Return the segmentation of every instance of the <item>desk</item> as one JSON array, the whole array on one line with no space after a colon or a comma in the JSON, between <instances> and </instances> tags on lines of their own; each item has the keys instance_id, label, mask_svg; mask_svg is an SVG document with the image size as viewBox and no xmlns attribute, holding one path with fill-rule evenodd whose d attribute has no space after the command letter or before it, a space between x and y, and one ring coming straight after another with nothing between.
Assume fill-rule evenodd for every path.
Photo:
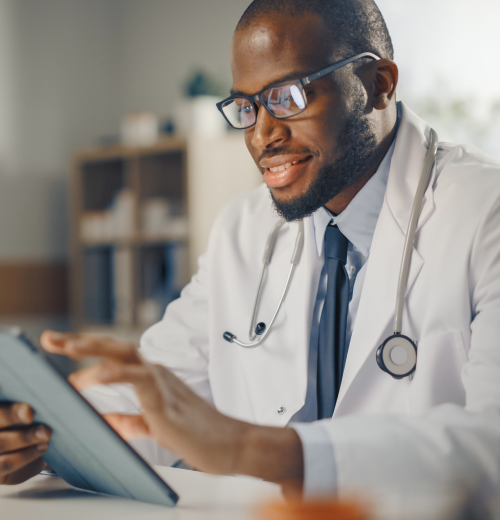
<instances>
[{"instance_id":1,"label":"desk","mask_svg":"<svg viewBox=\"0 0 500 520\"><path fill-rule=\"evenodd\" d=\"M254 511L255 505L267 500L282 500L280 486L249 478L218 476L168 467L154 467L157 471L181 497L175 508L169 508L131 500L88 493L74 489L58 477L38 476L25 483L15 486L0 486L0 519L5 520L93 520L133 520L257 520Z\"/></svg>"}]
</instances>

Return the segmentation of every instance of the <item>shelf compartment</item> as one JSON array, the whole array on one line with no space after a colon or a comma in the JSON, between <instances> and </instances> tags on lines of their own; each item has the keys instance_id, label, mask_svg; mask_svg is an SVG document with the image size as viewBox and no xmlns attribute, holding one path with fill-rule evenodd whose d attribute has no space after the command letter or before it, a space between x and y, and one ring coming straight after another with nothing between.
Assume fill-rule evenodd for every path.
<instances>
[{"instance_id":1,"label":"shelf compartment","mask_svg":"<svg viewBox=\"0 0 500 520\"><path fill-rule=\"evenodd\" d=\"M186 275L187 257L185 244L181 242L168 242L161 244L143 246L139 248L140 295L137 312L137 320L140 325L148 326L160 320L168 304L179 297L181 289L186 283Z\"/></svg>"},{"instance_id":2,"label":"shelf compartment","mask_svg":"<svg viewBox=\"0 0 500 520\"><path fill-rule=\"evenodd\" d=\"M83 253L83 289L84 293L83 303L84 319L86 323L99 325L112 324L114 317L113 276L113 248L109 247L95 247L85 249Z\"/></svg>"},{"instance_id":3,"label":"shelf compartment","mask_svg":"<svg viewBox=\"0 0 500 520\"><path fill-rule=\"evenodd\" d=\"M184 161L185 153L181 150L143 155L139 157L139 195L141 202L150 198L163 198L173 201L185 201L185 180L184 176L185 166Z\"/></svg>"},{"instance_id":4,"label":"shelf compartment","mask_svg":"<svg viewBox=\"0 0 500 520\"><path fill-rule=\"evenodd\" d=\"M126 162L121 158L115 158L97 162L86 162L81 165L81 180L83 200L83 211L103 211L110 207L114 199L119 192L127 186L127 171Z\"/></svg>"}]
</instances>

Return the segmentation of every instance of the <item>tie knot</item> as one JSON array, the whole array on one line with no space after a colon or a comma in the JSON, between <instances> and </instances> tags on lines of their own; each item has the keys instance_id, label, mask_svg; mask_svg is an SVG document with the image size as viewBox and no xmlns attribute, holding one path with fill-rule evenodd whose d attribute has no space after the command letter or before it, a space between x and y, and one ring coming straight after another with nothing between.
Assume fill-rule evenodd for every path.
<instances>
[{"instance_id":1,"label":"tie knot","mask_svg":"<svg viewBox=\"0 0 500 520\"><path fill-rule=\"evenodd\" d=\"M345 265L347 260L348 240L341 232L338 227L329 225L326 230L325 237L325 258L336 259Z\"/></svg>"}]
</instances>

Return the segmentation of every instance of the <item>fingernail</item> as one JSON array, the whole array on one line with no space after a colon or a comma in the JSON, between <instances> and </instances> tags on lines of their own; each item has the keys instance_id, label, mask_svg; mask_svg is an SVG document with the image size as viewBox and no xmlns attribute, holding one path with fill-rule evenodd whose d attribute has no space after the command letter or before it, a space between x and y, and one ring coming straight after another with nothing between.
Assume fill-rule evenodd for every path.
<instances>
[{"instance_id":1,"label":"fingernail","mask_svg":"<svg viewBox=\"0 0 500 520\"><path fill-rule=\"evenodd\" d=\"M16 413L19 420L23 423L30 423L31 421L30 407L26 404L21 404L21 405L17 407L17 409Z\"/></svg>"},{"instance_id":2,"label":"fingernail","mask_svg":"<svg viewBox=\"0 0 500 520\"><path fill-rule=\"evenodd\" d=\"M48 441L50 437L45 427L43 426L39 426L36 431L35 434L36 438L43 441Z\"/></svg>"},{"instance_id":3,"label":"fingernail","mask_svg":"<svg viewBox=\"0 0 500 520\"><path fill-rule=\"evenodd\" d=\"M54 331L50 331L49 333L52 340L59 341L60 341L63 339L63 335L61 333Z\"/></svg>"},{"instance_id":4,"label":"fingernail","mask_svg":"<svg viewBox=\"0 0 500 520\"><path fill-rule=\"evenodd\" d=\"M36 449L41 452L42 452L46 451L49 447L48 443L44 443L36 445Z\"/></svg>"}]
</instances>

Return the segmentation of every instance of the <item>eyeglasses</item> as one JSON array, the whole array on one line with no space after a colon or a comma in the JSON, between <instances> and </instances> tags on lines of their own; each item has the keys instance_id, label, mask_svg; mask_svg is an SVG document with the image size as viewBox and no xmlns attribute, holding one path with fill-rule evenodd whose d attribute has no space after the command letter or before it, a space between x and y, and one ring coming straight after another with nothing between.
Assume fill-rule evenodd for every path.
<instances>
[{"instance_id":1,"label":"eyeglasses","mask_svg":"<svg viewBox=\"0 0 500 520\"><path fill-rule=\"evenodd\" d=\"M256 124L258 107L255 102L259 102L268 111L270 115L278 119L285 119L296 115L304 111L307 107L307 99L304 87L314 81L361 58L369 58L380 60L379 56L369 52L365 52L339 62L301 79L291 80L266 88L253 96L233 95L216 104L217 107L231 127L238 129L244 129L249 128Z\"/></svg>"}]
</instances>

